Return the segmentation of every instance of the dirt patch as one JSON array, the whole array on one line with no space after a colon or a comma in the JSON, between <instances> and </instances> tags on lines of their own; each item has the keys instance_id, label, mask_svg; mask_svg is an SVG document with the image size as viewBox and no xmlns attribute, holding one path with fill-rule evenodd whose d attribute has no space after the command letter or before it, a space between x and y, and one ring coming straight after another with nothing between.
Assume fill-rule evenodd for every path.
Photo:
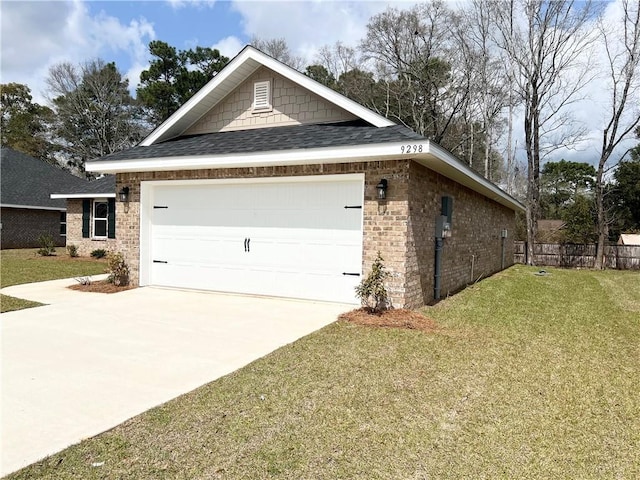
<instances>
[{"instance_id":1,"label":"dirt patch","mask_svg":"<svg viewBox=\"0 0 640 480\"><path fill-rule=\"evenodd\" d=\"M393 309L385 311L381 313L372 313L370 309L365 308L361 308L340 315L339 319L360 325L376 327L401 328L419 330L427 332L433 332L439 329L435 321L415 311L404 309Z\"/></svg>"},{"instance_id":2,"label":"dirt patch","mask_svg":"<svg viewBox=\"0 0 640 480\"><path fill-rule=\"evenodd\" d=\"M38 260L61 261L68 261L87 262L104 263L106 266L107 260L106 258L97 259L92 257L82 256L72 257L68 255L63 254L59 254L43 256L36 254L32 257L27 259L34 260Z\"/></svg>"},{"instance_id":3,"label":"dirt patch","mask_svg":"<svg viewBox=\"0 0 640 480\"><path fill-rule=\"evenodd\" d=\"M135 288L134 286L117 286L104 280L102 281L96 281L86 285L79 284L72 285L66 288L78 291L97 293L103 293L110 294L128 290Z\"/></svg>"}]
</instances>

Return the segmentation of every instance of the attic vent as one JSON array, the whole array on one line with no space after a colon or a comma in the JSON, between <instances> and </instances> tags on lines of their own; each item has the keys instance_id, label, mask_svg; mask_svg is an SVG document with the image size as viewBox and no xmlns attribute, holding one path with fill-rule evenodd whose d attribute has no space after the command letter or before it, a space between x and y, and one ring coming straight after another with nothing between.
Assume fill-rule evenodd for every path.
<instances>
[{"instance_id":1,"label":"attic vent","mask_svg":"<svg viewBox=\"0 0 640 480\"><path fill-rule=\"evenodd\" d=\"M254 93L253 110L263 110L271 108L270 99L270 81L262 81L254 83Z\"/></svg>"}]
</instances>

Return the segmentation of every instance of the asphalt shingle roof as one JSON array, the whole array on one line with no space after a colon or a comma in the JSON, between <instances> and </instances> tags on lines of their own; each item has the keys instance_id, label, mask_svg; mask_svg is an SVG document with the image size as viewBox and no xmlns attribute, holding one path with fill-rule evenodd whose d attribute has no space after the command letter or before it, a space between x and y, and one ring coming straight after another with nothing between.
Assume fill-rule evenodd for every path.
<instances>
[{"instance_id":1,"label":"asphalt shingle roof","mask_svg":"<svg viewBox=\"0 0 640 480\"><path fill-rule=\"evenodd\" d=\"M50 194L60 190L75 188L80 188L89 182L48 163L12 149L4 147L0 152L0 202L4 205L18 205L27 207L66 208L66 201L62 199L51 199Z\"/></svg>"},{"instance_id":2,"label":"asphalt shingle roof","mask_svg":"<svg viewBox=\"0 0 640 480\"><path fill-rule=\"evenodd\" d=\"M116 180L115 175L106 175L98 179L90 181L85 181L84 183L72 186L52 192L58 194L65 194L69 195L86 194L91 195L109 193L115 193L116 185Z\"/></svg>"},{"instance_id":3,"label":"asphalt shingle roof","mask_svg":"<svg viewBox=\"0 0 640 480\"><path fill-rule=\"evenodd\" d=\"M424 138L404 126L375 127L360 121L329 124L298 125L231 131L181 137L149 146L139 146L92 160L92 162L206 155L219 155L319 148L329 148L397 142L412 140L424 140Z\"/></svg>"}]
</instances>

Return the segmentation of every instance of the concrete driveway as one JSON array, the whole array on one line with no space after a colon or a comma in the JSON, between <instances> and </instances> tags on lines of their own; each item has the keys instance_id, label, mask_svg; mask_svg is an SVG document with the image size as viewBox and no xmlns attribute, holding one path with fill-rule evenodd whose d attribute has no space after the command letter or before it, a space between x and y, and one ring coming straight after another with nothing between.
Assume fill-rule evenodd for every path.
<instances>
[{"instance_id":1,"label":"concrete driveway","mask_svg":"<svg viewBox=\"0 0 640 480\"><path fill-rule=\"evenodd\" d=\"M154 288L146 287L110 295L70 291L65 287L75 282L71 279L4 288L1 293L51 304L46 306L2 314L0 320L2 351L1 465L0 475L5 475L75 443L109 429L138 414L227 374L334 321L338 314L354 307L346 305Z\"/></svg>"}]
</instances>

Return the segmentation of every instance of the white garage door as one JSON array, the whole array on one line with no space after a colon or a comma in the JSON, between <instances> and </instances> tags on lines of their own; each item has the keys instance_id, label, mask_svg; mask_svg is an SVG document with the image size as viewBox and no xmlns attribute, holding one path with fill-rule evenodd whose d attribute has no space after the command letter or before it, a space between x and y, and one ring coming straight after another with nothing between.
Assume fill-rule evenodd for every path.
<instances>
[{"instance_id":1,"label":"white garage door","mask_svg":"<svg viewBox=\"0 0 640 480\"><path fill-rule=\"evenodd\" d=\"M363 176L346 176L306 177L257 182L225 183L190 183L153 185L149 199L153 204L148 210L150 214L149 283L155 285L355 303L354 288L361 280Z\"/></svg>"}]
</instances>

